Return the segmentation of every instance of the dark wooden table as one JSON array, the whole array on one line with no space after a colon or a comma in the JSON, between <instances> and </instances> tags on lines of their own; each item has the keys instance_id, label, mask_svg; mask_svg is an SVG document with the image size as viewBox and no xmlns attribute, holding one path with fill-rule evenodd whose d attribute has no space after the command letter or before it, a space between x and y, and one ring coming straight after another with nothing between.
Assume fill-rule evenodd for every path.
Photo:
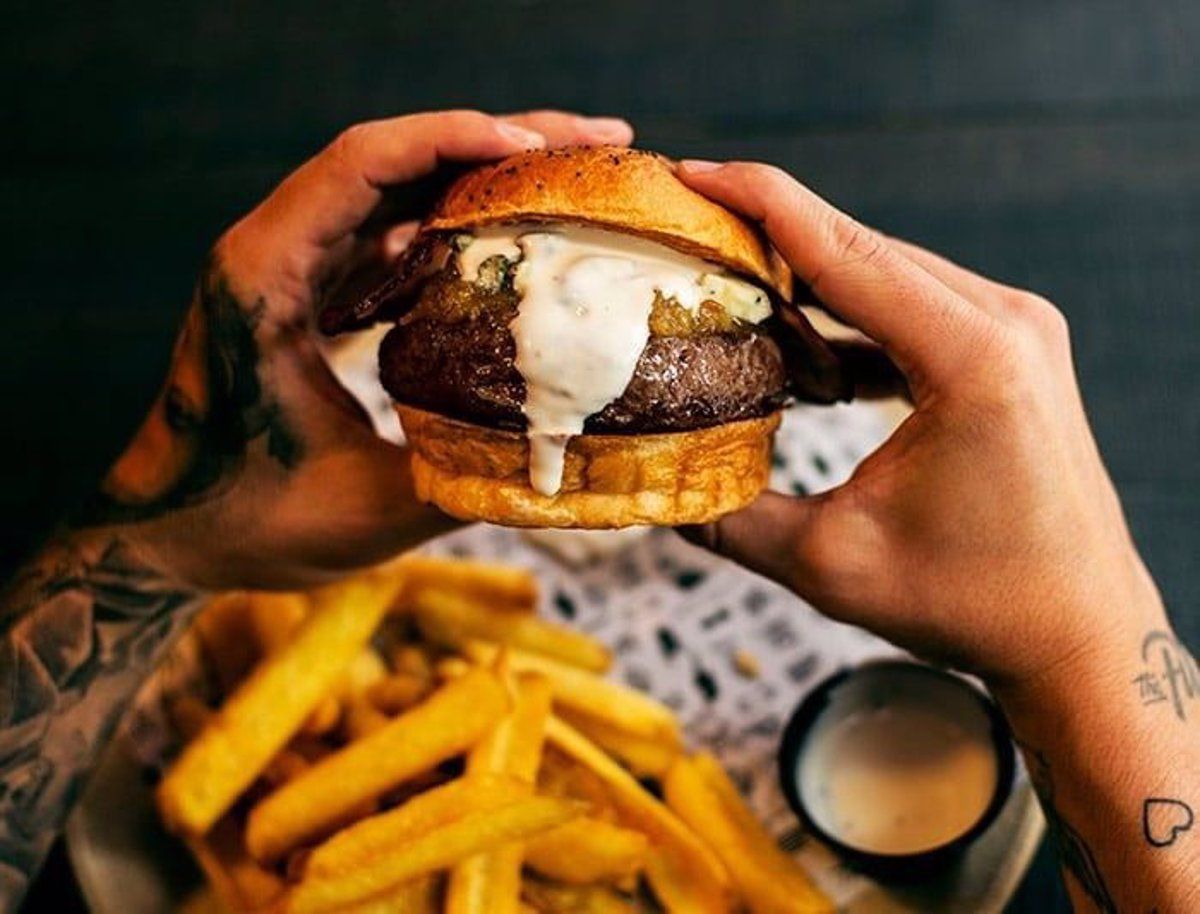
<instances>
[{"instance_id":1,"label":"dark wooden table","mask_svg":"<svg viewBox=\"0 0 1200 914\"><path fill-rule=\"evenodd\" d=\"M1123 496L1132 527L1187 642L1200 647L1200 371L1200 5L1191 0L1016 0L845 0L839 3L607 2L292 2L285 4L144 3L43 5L24 2L7 11L0 46L6 96L0 186L5 332L0 334L0 424L7 445L0 449L0 570L7 572L100 474L128 436L156 390L191 282L212 238L304 157L353 120L416 109L469 105L499 110L552 105L631 116L644 145L677 154L765 158L784 165L865 220L938 249L996 277L1041 291L1060 305L1072 321L1079 371L1099 442ZM1065 911L1062 889L1043 855L1011 910L1025 912ZM77 911L67 867L59 855L29 905L30 910Z\"/></svg>"}]
</instances>

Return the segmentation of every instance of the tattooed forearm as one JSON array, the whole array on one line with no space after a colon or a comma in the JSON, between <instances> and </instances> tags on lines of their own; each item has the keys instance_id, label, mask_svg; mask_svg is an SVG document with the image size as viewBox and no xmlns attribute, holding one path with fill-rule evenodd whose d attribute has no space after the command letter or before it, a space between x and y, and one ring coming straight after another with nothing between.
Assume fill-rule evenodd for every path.
<instances>
[{"instance_id":1,"label":"tattooed forearm","mask_svg":"<svg viewBox=\"0 0 1200 914\"><path fill-rule=\"evenodd\" d=\"M287 468L293 467L303 456L303 444L285 422L278 401L260 377L261 352L257 335L267 307L262 299L246 302L237 299L215 256L199 281L194 303L179 338L167 382L141 430L110 472L100 491L75 520L79 526L143 520L216 497L230 485L246 456L248 443L265 434L268 454Z\"/></svg>"},{"instance_id":2,"label":"tattooed forearm","mask_svg":"<svg viewBox=\"0 0 1200 914\"><path fill-rule=\"evenodd\" d=\"M1118 914L1118 910L1093 853L1086 841L1064 818L1055 803L1055 788L1049 763L1044 753L1028 746L1022 746L1027 760L1031 780L1039 796L1050 836L1058 852L1061 864L1073 877L1102 914Z\"/></svg>"},{"instance_id":3,"label":"tattooed forearm","mask_svg":"<svg viewBox=\"0 0 1200 914\"><path fill-rule=\"evenodd\" d=\"M0 911L14 911L78 795L88 773L139 684L199 599L198 594L170 583L140 561L118 535L67 537L56 541L29 565L0 599L0 871Z\"/></svg>"}]
</instances>

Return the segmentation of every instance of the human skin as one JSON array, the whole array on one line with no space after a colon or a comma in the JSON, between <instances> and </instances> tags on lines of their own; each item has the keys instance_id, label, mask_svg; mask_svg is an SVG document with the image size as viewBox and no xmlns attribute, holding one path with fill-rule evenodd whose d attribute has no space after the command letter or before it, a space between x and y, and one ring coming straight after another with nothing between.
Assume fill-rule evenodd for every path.
<instances>
[{"instance_id":1,"label":"human skin","mask_svg":"<svg viewBox=\"0 0 1200 914\"><path fill-rule=\"evenodd\" d=\"M376 437L363 409L334 379L315 345L311 324L318 304L376 270L403 246L421 210L402 208L449 164L489 161L530 148L576 144L628 144L633 132L625 121L544 111L499 118L468 110L410 115L354 126L282 182L266 200L227 231L216 244L180 333L167 380L152 410L93 498L18 574L0 600L0 911L15 910L135 688L209 590L230 587L304 587L387 557L448 528L449 520L416 503L402 452Z\"/></svg>"},{"instance_id":2,"label":"human skin","mask_svg":"<svg viewBox=\"0 0 1200 914\"><path fill-rule=\"evenodd\" d=\"M828 308L878 341L905 373L917 408L912 418L841 490L807 501L771 496L703 533L713 547L785 583L836 617L860 623L923 654L982 674L993 687L1023 743L1068 864L1069 884L1081 910L1192 911L1199 828L1173 829L1183 808L1198 810L1196 720L1200 707L1179 676L1157 680L1165 699L1145 705L1146 676L1169 659L1191 675L1190 657L1172 643L1159 599L1134 550L1079 404L1062 317L1039 298L1005 289L847 220L777 170L738 164L727 168L681 167L684 181L761 221L794 269ZM630 142L626 123L546 111L500 119L473 112L442 112L352 127L218 240L180 335L167 383L145 422L90 504L16 577L0 604L0 910L14 910L133 690L210 588L309 586L409 547L447 528L448 520L416 504L402 453L376 437L361 409L330 375L311 338L313 310L402 245L419 210L396 212L393 190L432 176L446 162L477 162L544 145Z\"/></svg>"},{"instance_id":3,"label":"human skin","mask_svg":"<svg viewBox=\"0 0 1200 914\"><path fill-rule=\"evenodd\" d=\"M914 412L844 485L810 498L766 494L748 508L690 536L790 588L833 617L871 630L919 655L978 674L988 683L1014 728L1058 846L1076 911L1185 913L1200 910L1200 685L1195 662L1172 634L1162 601L1133 544L1117 497L1089 428L1072 365L1068 327L1060 311L1040 296L991 281L911 244L886 237L840 212L781 170L758 163L683 162L677 173L688 185L758 222L822 306L878 343L906 378Z\"/></svg>"}]
</instances>

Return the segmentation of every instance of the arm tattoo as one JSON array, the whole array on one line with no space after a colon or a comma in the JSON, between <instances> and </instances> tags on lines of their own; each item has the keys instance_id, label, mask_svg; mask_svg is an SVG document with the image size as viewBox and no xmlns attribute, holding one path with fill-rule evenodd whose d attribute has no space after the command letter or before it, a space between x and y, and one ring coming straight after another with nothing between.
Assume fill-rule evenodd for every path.
<instances>
[{"instance_id":1,"label":"arm tattoo","mask_svg":"<svg viewBox=\"0 0 1200 914\"><path fill-rule=\"evenodd\" d=\"M1146 798L1143 804L1143 834L1147 843L1156 848L1165 848L1174 845L1181 836L1192 829L1196 822L1196 815L1192 808L1181 799L1161 797Z\"/></svg>"},{"instance_id":2,"label":"arm tattoo","mask_svg":"<svg viewBox=\"0 0 1200 914\"><path fill-rule=\"evenodd\" d=\"M164 426L172 447L154 459L166 469L156 489L133 497L107 484L75 519L77 527L145 520L217 497L231 484L252 440L265 434L267 453L286 468L294 468L304 456L304 444L285 420L278 401L260 376L261 353L256 335L266 312L266 303L261 297L249 303L237 299L215 255L201 276L193 306L180 337L169 378L147 421ZM113 473L120 474L120 461Z\"/></svg>"},{"instance_id":3,"label":"arm tattoo","mask_svg":"<svg viewBox=\"0 0 1200 914\"><path fill-rule=\"evenodd\" d=\"M163 649L203 599L199 591L177 584L139 559L121 525L180 514L179 523L187 525L186 509L214 501L234 485L256 442L269 459L291 470L306 456L304 443L288 422L270 380L263 339L308 332L304 316L284 325L278 316L267 326L267 305L261 297L248 302L236 296L216 256L204 271L176 347L168 379L141 429L110 472L96 496L69 522L67 531L26 568L0 599L0 914L15 909L78 796L90 770L142 679L152 670Z\"/></svg>"},{"instance_id":4,"label":"arm tattoo","mask_svg":"<svg viewBox=\"0 0 1200 914\"><path fill-rule=\"evenodd\" d=\"M70 537L56 541L25 569L0 601L0 911L14 911L80 792L90 770L137 687L201 597L195 592L178 587L138 561L118 536Z\"/></svg>"},{"instance_id":5,"label":"arm tattoo","mask_svg":"<svg viewBox=\"0 0 1200 914\"><path fill-rule=\"evenodd\" d=\"M1183 644L1169 632L1156 630L1148 633L1142 641L1141 658L1144 668L1133 680L1141 705L1162 704L1170 708L1178 720L1186 722L1190 707L1200 700L1200 668Z\"/></svg>"},{"instance_id":6,"label":"arm tattoo","mask_svg":"<svg viewBox=\"0 0 1200 914\"><path fill-rule=\"evenodd\" d=\"M1094 903L1101 914L1118 914L1118 910L1104 879L1093 853L1084 839L1063 817L1055 805L1055 789L1048 760L1043 752L1023 745L1029 765L1030 777L1040 799L1049 832L1058 852L1061 864L1075 879L1081 888Z\"/></svg>"}]
</instances>

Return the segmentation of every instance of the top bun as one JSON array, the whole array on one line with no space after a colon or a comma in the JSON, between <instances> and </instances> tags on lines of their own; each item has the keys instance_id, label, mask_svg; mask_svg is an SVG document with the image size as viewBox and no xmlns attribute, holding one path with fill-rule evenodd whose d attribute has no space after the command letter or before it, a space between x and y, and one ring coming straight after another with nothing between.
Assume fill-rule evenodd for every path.
<instances>
[{"instance_id":1,"label":"top bun","mask_svg":"<svg viewBox=\"0 0 1200 914\"><path fill-rule=\"evenodd\" d=\"M642 236L756 279L789 302L792 294L792 276L783 260L754 227L725 208L688 188L674 174L674 164L661 155L643 150L600 146L528 151L476 169L463 176L449 190L423 226L430 230L463 230L495 223L523 221L566 221L590 224Z\"/></svg>"}]
</instances>

